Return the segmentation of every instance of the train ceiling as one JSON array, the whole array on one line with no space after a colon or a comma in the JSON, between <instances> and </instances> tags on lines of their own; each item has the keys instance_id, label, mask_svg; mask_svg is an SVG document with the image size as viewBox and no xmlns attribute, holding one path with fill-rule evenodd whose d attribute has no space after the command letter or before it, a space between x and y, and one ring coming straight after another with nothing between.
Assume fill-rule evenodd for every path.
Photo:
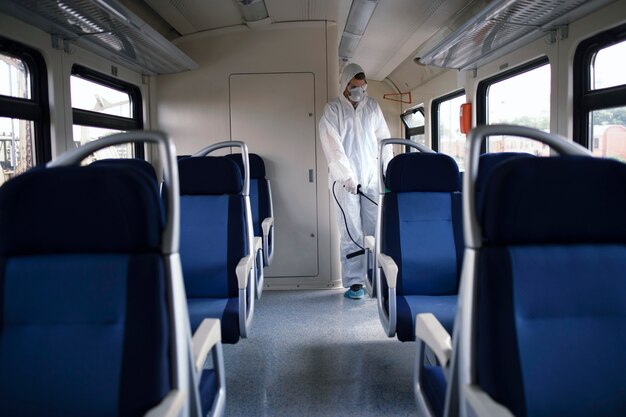
<instances>
[{"instance_id":1,"label":"train ceiling","mask_svg":"<svg viewBox=\"0 0 626 417\"><path fill-rule=\"evenodd\" d=\"M75 43L113 60L150 74L172 73L196 68L197 64L169 42L178 37L238 25L247 25L252 29L258 26L281 22L308 21L335 21L338 28L337 46L341 39L351 7L374 9L364 32L351 52L350 61L359 63L371 79L381 81L392 76L392 72L405 71L408 64L416 72L414 61L431 66L463 69L494 58L516 42L527 42L593 10L612 0L113 0L0 0L0 10L44 29L53 34L60 47L69 48ZM556 36L567 35L560 31Z\"/></svg>"}]
</instances>

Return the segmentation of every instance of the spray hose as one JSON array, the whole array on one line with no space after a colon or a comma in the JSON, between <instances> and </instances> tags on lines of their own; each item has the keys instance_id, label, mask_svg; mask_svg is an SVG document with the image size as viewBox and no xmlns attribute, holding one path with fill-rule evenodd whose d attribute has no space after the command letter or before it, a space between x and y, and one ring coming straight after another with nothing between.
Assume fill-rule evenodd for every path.
<instances>
[{"instance_id":1,"label":"spray hose","mask_svg":"<svg viewBox=\"0 0 626 417\"><path fill-rule=\"evenodd\" d=\"M346 255L346 259L350 259L357 256L363 255L365 252L365 248L355 241L351 234L347 223L347 219L344 211L342 207L337 198L335 191L335 185L337 181L334 181L332 188L333 196L337 205L341 211L347 233L352 242L361 249L357 251L350 253ZM360 183L357 187L357 194L361 195L377 206L378 204L362 192L360 190L361 186Z\"/></svg>"}]
</instances>

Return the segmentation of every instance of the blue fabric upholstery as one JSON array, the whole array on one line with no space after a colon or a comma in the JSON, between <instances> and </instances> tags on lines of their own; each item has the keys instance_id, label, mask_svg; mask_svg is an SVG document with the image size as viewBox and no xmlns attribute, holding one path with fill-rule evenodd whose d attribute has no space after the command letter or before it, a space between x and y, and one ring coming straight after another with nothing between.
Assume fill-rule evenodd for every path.
<instances>
[{"instance_id":1,"label":"blue fabric upholstery","mask_svg":"<svg viewBox=\"0 0 626 417\"><path fill-rule=\"evenodd\" d=\"M453 295L439 295L435 296L427 295L417 295L397 296L397 309L398 313L397 326L397 331L398 339L402 341L410 341L415 340L415 326L414 319L418 313L432 313L449 333L452 334L457 302L457 294Z\"/></svg>"},{"instance_id":2,"label":"blue fabric upholstery","mask_svg":"<svg viewBox=\"0 0 626 417\"><path fill-rule=\"evenodd\" d=\"M110 158L94 161L90 166L107 166L123 168L135 169L142 172L154 181L158 181L156 173L154 167L147 161L143 159L135 158Z\"/></svg>"},{"instance_id":3,"label":"blue fabric upholstery","mask_svg":"<svg viewBox=\"0 0 626 417\"><path fill-rule=\"evenodd\" d=\"M242 180L240 171L236 163L226 157L192 157L179 160L181 189L180 253L189 311L192 332L196 330L203 318L217 318L221 320L222 342L227 343L236 343L240 338L238 300L238 285L236 273L236 267L240 260L249 252L244 210L244 200L241 194Z\"/></svg>"},{"instance_id":4,"label":"blue fabric upholstery","mask_svg":"<svg viewBox=\"0 0 626 417\"><path fill-rule=\"evenodd\" d=\"M247 254L247 245L242 201L239 196L220 195L216 196L194 196L181 196L181 234L180 251L186 287L186 293L189 298L209 297L237 297L238 291L235 269L241 258Z\"/></svg>"},{"instance_id":5,"label":"blue fabric upholstery","mask_svg":"<svg viewBox=\"0 0 626 417\"><path fill-rule=\"evenodd\" d=\"M52 253L133 252L159 250L161 224L160 202L156 184L140 173L124 171L108 167L70 167L28 171L6 183L0 196L0 204L4 211L0 219L0 255L13 255L37 253ZM103 227L103 218L115 219ZM45 171L45 175L39 175L39 171ZM44 206L48 209L42 213Z\"/></svg>"},{"instance_id":6,"label":"blue fabric upholstery","mask_svg":"<svg viewBox=\"0 0 626 417\"><path fill-rule=\"evenodd\" d=\"M452 192L460 190L460 179L458 167L454 159L444 154L415 152L396 155L388 164L385 181L387 189L396 192L423 191Z\"/></svg>"},{"instance_id":7,"label":"blue fabric upholstery","mask_svg":"<svg viewBox=\"0 0 626 417\"><path fill-rule=\"evenodd\" d=\"M236 194L241 192L243 184L242 176L238 167L231 159L224 157L190 157L188 158L183 158L178 161L180 188L180 195L205 195Z\"/></svg>"},{"instance_id":8,"label":"blue fabric upholstery","mask_svg":"<svg viewBox=\"0 0 626 417\"><path fill-rule=\"evenodd\" d=\"M534 155L520 152L501 152L497 153L491 153L481 154L479 158L479 163L478 172L475 184L475 198L477 213L482 213L482 203L483 199L482 194L483 190L488 179L495 167L504 162L519 158L525 158L534 157Z\"/></svg>"},{"instance_id":9,"label":"blue fabric upholstery","mask_svg":"<svg viewBox=\"0 0 626 417\"><path fill-rule=\"evenodd\" d=\"M170 388L169 341L170 337L164 264L160 251L161 222L159 212L159 197L155 184L142 173L104 166L42 169L29 171L7 182L0 191L0 416L58 416L81 415L126 416L143 414L162 400Z\"/></svg>"},{"instance_id":10,"label":"blue fabric upholstery","mask_svg":"<svg viewBox=\"0 0 626 417\"><path fill-rule=\"evenodd\" d=\"M626 410L626 387L622 380L626 370L626 358L622 352L626 340L626 282L624 273L626 266L626 165L615 161L581 157L515 159L497 167L486 184L483 214L484 246L478 258L476 336L476 382L495 400L503 404L517 416L618 416Z\"/></svg>"},{"instance_id":11,"label":"blue fabric upholstery","mask_svg":"<svg viewBox=\"0 0 626 417\"><path fill-rule=\"evenodd\" d=\"M200 381L199 386L200 390L201 406L202 413L206 416L210 411L217 394L218 386L217 373L212 369L204 369L200 377Z\"/></svg>"},{"instance_id":12,"label":"blue fabric upholstery","mask_svg":"<svg viewBox=\"0 0 626 417\"><path fill-rule=\"evenodd\" d=\"M450 331L456 308L456 300L463 248L461 218L461 196L459 190L459 174L457 164L451 157L441 154L412 153L398 155L390 161L387 171L387 186L391 191L384 195L382 219L381 251L393 258L399 268L396 292L397 302L397 336L400 341L415 341L415 315L419 312L432 312ZM386 298L386 283L380 293Z\"/></svg>"},{"instance_id":13,"label":"blue fabric upholstery","mask_svg":"<svg viewBox=\"0 0 626 417\"><path fill-rule=\"evenodd\" d=\"M263 236L261 225L262 221L271 216L271 206L268 183L266 176L266 171L263 159L258 155L254 153L249 153L250 179L250 195L251 211L253 223L253 228L255 236ZM244 168L242 158L240 153L235 153L226 155L226 156L236 162L243 174Z\"/></svg>"},{"instance_id":14,"label":"blue fabric upholstery","mask_svg":"<svg viewBox=\"0 0 626 417\"><path fill-rule=\"evenodd\" d=\"M475 192L481 192L485 186L487 179L496 166L503 162L512 160L518 158L522 158L535 157L531 154L518 152L500 152L496 153L486 153L480 155L478 172L475 184Z\"/></svg>"},{"instance_id":15,"label":"blue fabric upholstery","mask_svg":"<svg viewBox=\"0 0 626 417\"><path fill-rule=\"evenodd\" d=\"M557 158L526 158L513 160L503 164L497 169L498 176L490 175L484 195L484 207L479 220L483 227L483 234L488 241L496 243L519 244L538 242L551 243L600 242L623 242L626 235L626 222L610 222L606 219L618 219L626 210L626 173L623 164L617 161L582 157L561 157ZM517 193L507 192L509 187L516 189Z\"/></svg>"},{"instance_id":16,"label":"blue fabric upholstery","mask_svg":"<svg viewBox=\"0 0 626 417\"><path fill-rule=\"evenodd\" d=\"M204 318L217 318L221 320L222 342L232 344L237 343L240 337L239 322L239 306L237 297L232 298L188 298L188 307L192 331L196 330Z\"/></svg>"},{"instance_id":17,"label":"blue fabric upholstery","mask_svg":"<svg viewBox=\"0 0 626 417\"><path fill-rule=\"evenodd\" d=\"M445 402L445 397L447 385L444 373L440 366L434 366L426 365L422 370L421 384L425 395L428 399L434 416L439 417L443 417Z\"/></svg>"},{"instance_id":18,"label":"blue fabric upholstery","mask_svg":"<svg viewBox=\"0 0 626 417\"><path fill-rule=\"evenodd\" d=\"M249 164L250 170L250 179L265 179L266 175L265 165L263 159L258 154L252 153L248 153ZM235 153L226 155L226 157L236 162L239 167L241 172L243 173L244 169L241 153Z\"/></svg>"},{"instance_id":19,"label":"blue fabric upholstery","mask_svg":"<svg viewBox=\"0 0 626 417\"><path fill-rule=\"evenodd\" d=\"M95 161L90 164L91 167L107 166L112 167L116 167L120 169L133 169L142 173L155 183L158 189L162 185L164 186L162 195L163 199L168 194L165 184L160 183L155 170L151 163L143 159L135 158L109 158ZM161 206L161 215L162 223L165 224L167 203L163 200Z\"/></svg>"}]
</instances>

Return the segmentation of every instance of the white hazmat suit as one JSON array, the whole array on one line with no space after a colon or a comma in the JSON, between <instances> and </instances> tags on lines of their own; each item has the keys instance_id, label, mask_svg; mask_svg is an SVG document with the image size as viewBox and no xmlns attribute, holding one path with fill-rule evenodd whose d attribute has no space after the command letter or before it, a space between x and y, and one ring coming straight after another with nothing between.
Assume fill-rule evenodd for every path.
<instances>
[{"instance_id":1,"label":"white hazmat suit","mask_svg":"<svg viewBox=\"0 0 626 417\"><path fill-rule=\"evenodd\" d=\"M348 228L355 241L362 245L364 235L374 235L377 213L377 207L371 202L355 193L354 185L361 184L361 191L375 201L378 191L378 155L379 141L390 137L390 133L379 105L374 99L365 95L356 107L342 94L350 82L358 73L364 72L359 65L352 63L346 66L340 78L340 95L327 103L319 123L319 133L321 142L329 167L329 187L333 193L333 183L336 196L345 213ZM349 237L340 209L337 206L337 218L340 235L340 253L342 269L342 280L344 288L364 283L365 269L364 261L362 255L347 260L345 255L360 250ZM391 147L387 145L383 158L385 168L393 155Z\"/></svg>"}]
</instances>

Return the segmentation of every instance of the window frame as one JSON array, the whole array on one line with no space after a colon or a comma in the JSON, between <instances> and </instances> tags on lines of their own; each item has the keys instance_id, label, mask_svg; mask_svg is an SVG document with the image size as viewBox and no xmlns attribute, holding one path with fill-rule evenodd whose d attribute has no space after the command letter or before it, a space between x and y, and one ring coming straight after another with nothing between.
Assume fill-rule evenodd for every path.
<instances>
[{"instance_id":1,"label":"window frame","mask_svg":"<svg viewBox=\"0 0 626 417\"><path fill-rule=\"evenodd\" d=\"M128 94L130 101L130 106L133 117L129 118L92 111L72 107L73 125L110 129L114 129L127 131L132 130L143 130L142 94L139 87L131 83L101 73L78 64L73 64L71 72L71 76L75 76L91 82L99 84ZM133 143L135 158L145 158L144 145L139 143Z\"/></svg>"},{"instance_id":2,"label":"window frame","mask_svg":"<svg viewBox=\"0 0 626 417\"><path fill-rule=\"evenodd\" d=\"M464 95L468 96L467 95L464 89L460 89L437 98L432 101L431 106L431 136L432 134L431 140L432 148L435 152L439 152L439 144L440 140L439 135L439 108L442 103Z\"/></svg>"},{"instance_id":3,"label":"window frame","mask_svg":"<svg viewBox=\"0 0 626 417\"><path fill-rule=\"evenodd\" d=\"M33 144L35 148L35 154L34 166L46 163L52 159L51 132L47 72L45 60L40 52L28 46L16 41L0 36L0 53L11 56L24 62L30 72L30 78L31 98L29 99L8 96L0 94L0 117L15 119L26 120L33 122L34 128Z\"/></svg>"},{"instance_id":4,"label":"window frame","mask_svg":"<svg viewBox=\"0 0 626 417\"><path fill-rule=\"evenodd\" d=\"M424 106L422 105L406 111L400 115L401 121L404 126L405 134L405 139L410 140L411 136L418 135L425 135L425 131L426 119L425 113ZM421 114L424 119L424 125L416 127L409 127L404 118L406 116L410 114L414 114L418 112L422 113ZM411 151L410 147L405 145L405 153Z\"/></svg>"},{"instance_id":5,"label":"window frame","mask_svg":"<svg viewBox=\"0 0 626 417\"><path fill-rule=\"evenodd\" d=\"M477 125L486 125L487 123L488 104L487 99L487 94L490 86L499 82L509 79L538 68L550 64L548 56L544 56L526 63L504 71L493 76L480 81L477 86L476 109L476 121Z\"/></svg>"},{"instance_id":6,"label":"window frame","mask_svg":"<svg viewBox=\"0 0 626 417\"><path fill-rule=\"evenodd\" d=\"M597 52L613 45L626 41L626 23L593 36L580 42L575 51L573 63L573 134L575 142L590 150L593 144L590 137L590 116L593 111L626 106L626 84L606 88L591 90L591 65Z\"/></svg>"},{"instance_id":7,"label":"window frame","mask_svg":"<svg viewBox=\"0 0 626 417\"><path fill-rule=\"evenodd\" d=\"M487 97L488 91L491 86L505 80L510 79L522 74L546 65L551 65L548 56L544 56L528 62L510 69L506 70L495 75L480 81L477 86L476 105L476 121L477 125L487 125L487 117L489 109ZM486 140L481 143L481 153L487 153L487 142Z\"/></svg>"}]
</instances>

